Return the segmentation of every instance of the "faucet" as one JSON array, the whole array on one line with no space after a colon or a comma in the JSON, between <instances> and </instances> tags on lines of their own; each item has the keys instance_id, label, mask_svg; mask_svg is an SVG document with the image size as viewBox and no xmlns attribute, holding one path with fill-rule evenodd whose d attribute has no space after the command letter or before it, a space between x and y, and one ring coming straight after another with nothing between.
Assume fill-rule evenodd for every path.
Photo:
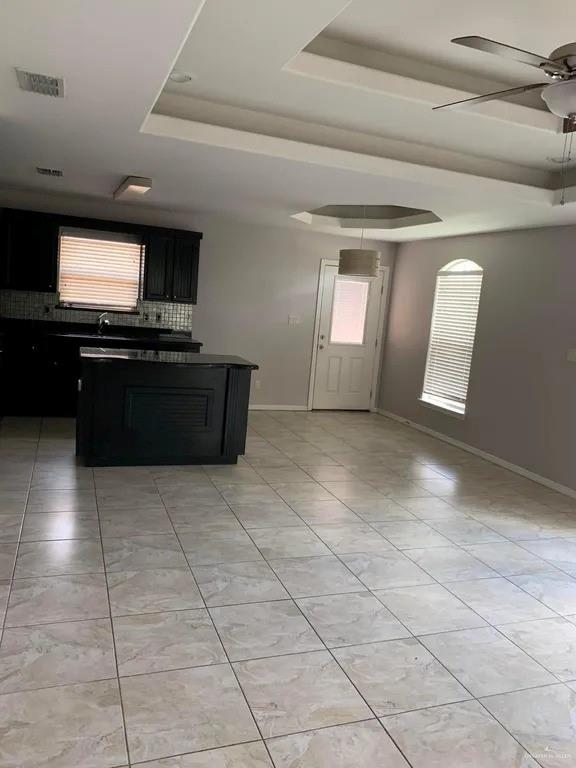
<instances>
[{"instance_id":1,"label":"faucet","mask_svg":"<svg viewBox=\"0 0 576 768\"><path fill-rule=\"evenodd\" d=\"M107 318L108 313L103 311L99 316L97 320L98 329L97 330L98 334L102 336L105 326L110 326L110 322Z\"/></svg>"}]
</instances>

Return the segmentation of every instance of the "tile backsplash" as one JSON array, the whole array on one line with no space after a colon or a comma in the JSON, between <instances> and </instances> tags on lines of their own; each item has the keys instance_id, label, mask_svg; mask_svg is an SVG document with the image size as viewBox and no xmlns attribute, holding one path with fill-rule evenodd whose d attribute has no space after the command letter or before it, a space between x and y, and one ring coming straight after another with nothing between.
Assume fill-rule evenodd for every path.
<instances>
[{"instance_id":1,"label":"tile backsplash","mask_svg":"<svg viewBox=\"0 0 576 768\"><path fill-rule=\"evenodd\" d=\"M57 307L59 294L37 292L6 290L0 290L0 317L19 319L83 323L96 322L99 310L79 310ZM139 300L136 314L108 312L108 318L113 325L170 328L176 330L192 331L193 306L189 304L157 302Z\"/></svg>"}]
</instances>

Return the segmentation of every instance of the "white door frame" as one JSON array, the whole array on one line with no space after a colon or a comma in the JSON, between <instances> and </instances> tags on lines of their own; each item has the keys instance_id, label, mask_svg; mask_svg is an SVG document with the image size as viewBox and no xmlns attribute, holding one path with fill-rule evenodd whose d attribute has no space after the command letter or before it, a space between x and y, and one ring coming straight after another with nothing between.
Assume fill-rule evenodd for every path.
<instances>
[{"instance_id":1,"label":"white door frame","mask_svg":"<svg viewBox=\"0 0 576 768\"><path fill-rule=\"evenodd\" d=\"M377 385L379 380L382 364L382 343L385 333L385 313L388 301L390 266L380 266L379 270L382 275L382 290L378 315L378 330L375 348L375 362L371 387L372 394L370 400L369 409L374 412L377 392ZM322 307L322 290L326 268L330 266L338 266L339 259L321 259L318 282L316 307L309 386L307 410L312 411L316 371L317 354L318 348ZM376 353L379 358L376 360Z\"/></svg>"}]
</instances>

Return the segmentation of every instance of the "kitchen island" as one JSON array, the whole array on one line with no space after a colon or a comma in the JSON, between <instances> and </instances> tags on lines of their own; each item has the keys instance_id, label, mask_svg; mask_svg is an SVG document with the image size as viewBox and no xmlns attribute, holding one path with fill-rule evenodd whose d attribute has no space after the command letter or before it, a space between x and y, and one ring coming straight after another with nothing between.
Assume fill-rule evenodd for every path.
<instances>
[{"instance_id":1,"label":"kitchen island","mask_svg":"<svg viewBox=\"0 0 576 768\"><path fill-rule=\"evenodd\" d=\"M77 424L76 451L87 466L167 465L199 464L235 464L245 448L251 371L259 367L239 357L185 352L95 348L82 347L80 351L81 365Z\"/></svg>"}]
</instances>

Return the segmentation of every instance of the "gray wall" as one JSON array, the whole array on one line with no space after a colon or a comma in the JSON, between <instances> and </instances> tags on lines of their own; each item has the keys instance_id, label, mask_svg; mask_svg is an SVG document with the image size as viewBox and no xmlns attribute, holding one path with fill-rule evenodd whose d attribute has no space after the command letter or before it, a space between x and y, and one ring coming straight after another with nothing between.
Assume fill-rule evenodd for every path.
<instances>
[{"instance_id":1,"label":"gray wall","mask_svg":"<svg viewBox=\"0 0 576 768\"><path fill-rule=\"evenodd\" d=\"M194 317L194 335L206 343L205 351L239 354L259 364L261 369L253 374L253 381L260 381L260 389L252 388L252 404L303 406L307 404L320 259L335 259L341 247L351 247L350 239L303 231L299 229L255 226L251 224L198 217L199 228L205 233L202 246L199 281L199 300ZM382 264L392 265L395 248L393 244L379 243L375 246L382 252ZM288 315L300 316L300 324L288 325Z\"/></svg>"},{"instance_id":2,"label":"gray wall","mask_svg":"<svg viewBox=\"0 0 576 768\"><path fill-rule=\"evenodd\" d=\"M576 364L567 362L567 349L576 347L576 227L560 227L401 244L397 254L380 391L380 407L490 453L571 488L576 488ZM425 407L417 401L421 393L437 269L457 258L473 259L485 269L469 389L467 414L463 421Z\"/></svg>"},{"instance_id":3,"label":"gray wall","mask_svg":"<svg viewBox=\"0 0 576 768\"><path fill-rule=\"evenodd\" d=\"M193 229L204 232L201 246L198 303L192 313L192 335L204 343L203 352L241 355L259 364L261 369L252 376L260 382L260 388L252 390L252 404L264 405L307 406L318 278L321 258L338 258L338 249L351 247L354 240L309 231L294 224L284 227L264 226L217 216L203 216L177 211L167 211L87 198L6 190L0 193L0 205L19 207ZM393 265L395 244L367 242L367 246L382 250L382 264ZM288 325L288 314L300 316L300 324Z\"/></svg>"}]
</instances>

